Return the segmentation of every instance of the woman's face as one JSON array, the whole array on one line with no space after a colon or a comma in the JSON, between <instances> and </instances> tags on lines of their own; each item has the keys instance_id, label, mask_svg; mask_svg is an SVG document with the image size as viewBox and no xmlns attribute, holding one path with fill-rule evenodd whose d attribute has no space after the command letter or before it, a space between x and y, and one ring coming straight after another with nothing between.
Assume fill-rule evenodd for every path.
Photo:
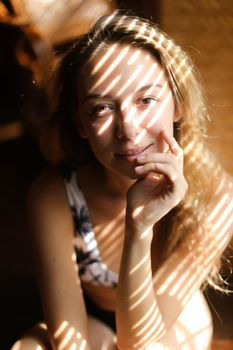
<instances>
[{"instance_id":1,"label":"woman's face","mask_svg":"<svg viewBox=\"0 0 233 350\"><path fill-rule=\"evenodd\" d=\"M76 117L76 123L79 133L87 138L95 156L106 168L131 178L135 178L134 168L137 163L136 157L141 154L167 151L166 146L160 136L161 129L165 129L173 134L174 108L174 100L164 70L155 57L144 49L135 48L125 44L113 44L93 58L81 75L78 94L78 113Z\"/></svg>"}]
</instances>

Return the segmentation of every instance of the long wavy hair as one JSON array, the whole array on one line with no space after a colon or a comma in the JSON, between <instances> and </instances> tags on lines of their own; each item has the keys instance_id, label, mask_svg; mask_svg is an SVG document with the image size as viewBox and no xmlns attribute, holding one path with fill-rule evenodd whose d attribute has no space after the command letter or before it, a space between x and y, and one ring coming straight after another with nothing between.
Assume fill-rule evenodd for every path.
<instances>
[{"instance_id":1,"label":"long wavy hair","mask_svg":"<svg viewBox=\"0 0 233 350\"><path fill-rule=\"evenodd\" d=\"M199 76L189 57L170 37L149 21L121 11L116 11L110 16L101 17L89 32L78 39L61 60L57 69L55 82L57 102L53 119L58 123L62 151L64 160L75 166L89 162L97 162L86 140L78 136L73 117L77 108L77 84L81 84L80 77L80 70L85 68L89 61L100 52L113 43L125 43L138 48L142 48L150 52L159 61L167 75L173 95L176 108L180 117L179 121L174 124L174 134L184 151L184 174L189 186L188 191L183 201L162 219L163 229L163 234L159 236L160 258L161 263L181 244L188 244L190 249L195 254L193 247L194 236L202 242L204 237L211 234L211 227L207 220L207 213L206 209L216 191L223 170L207 146L206 140L207 136L207 125L210 120L203 95ZM225 290L219 273L220 261L219 258L206 278L204 286L210 284L220 290ZM199 249L207 249L200 244Z\"/></svg>"}]
</instances>

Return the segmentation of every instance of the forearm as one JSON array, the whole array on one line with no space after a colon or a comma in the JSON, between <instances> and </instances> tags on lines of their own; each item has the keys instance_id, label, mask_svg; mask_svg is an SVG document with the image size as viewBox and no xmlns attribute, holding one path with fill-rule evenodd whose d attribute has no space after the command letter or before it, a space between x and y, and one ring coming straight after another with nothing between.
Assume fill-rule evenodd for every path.
<instances>
[{"instance_id":1,"label":"forearm","mask_svg":"<svg viewBox=\"0 0 233 350\"><path fill-rule=\"evenodd\" d=\"M151 271L150 241L129 239L135 235L126 235L126 239L122 256L118 290L117 307L117 333L119 349L135 348L139 349L141 347L135 345L140 343L142 348L148 342L151 344L162 337L174 324L196 290L200 289L208 274L215 262L222 254L232 236L232 215L230 211L226 219L218 222L218 214L215 219L216 225L212 226L212 231L203 236L198 236L197 231L192 237L191 243L191 235L163 264L153 277L153 283ZM226 213L231 204L230 203L224 209L224 213Z\"/></svg>"},{"instance_id":2,"label":"forearm","mask_svg":"<svg viewBox=\"0 0 233 350\"><path fill-rule=\"evenodd\" d=\"M117 324L117 341L119 349L144 349L164 334L165 327L162 321L162 317L154 294L152 273L151 264L151 242L152 232L142 239L130 229L126 227L125 239L121 262L118 287L117 292L116 318Z\"/></svg>"}]
</instances>

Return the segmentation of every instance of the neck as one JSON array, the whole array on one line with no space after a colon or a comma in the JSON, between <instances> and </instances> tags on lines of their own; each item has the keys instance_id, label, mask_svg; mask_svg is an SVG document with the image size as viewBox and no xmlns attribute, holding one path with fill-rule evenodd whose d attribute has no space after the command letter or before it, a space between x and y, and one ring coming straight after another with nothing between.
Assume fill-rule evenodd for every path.
<instances>
[{"instance_id":1,"label":"neck","mask_svg":"<svg viewBox=\"0 0 233 350\"><path fill-rule=\"evenodd\" d=\"M127 178L127 177L112 171L103 167L99 168L101 169L98 169L100 176L102 185L104 182L104 188L110 195L125 199L126 194L130 186L132 186L135 181L134 179Z\"/></svg>"}]
</instances>

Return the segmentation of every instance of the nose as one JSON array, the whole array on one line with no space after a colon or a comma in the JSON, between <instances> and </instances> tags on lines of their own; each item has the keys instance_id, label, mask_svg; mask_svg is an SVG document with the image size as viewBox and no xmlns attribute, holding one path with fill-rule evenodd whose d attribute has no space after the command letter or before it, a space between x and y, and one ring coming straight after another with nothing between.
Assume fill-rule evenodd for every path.
<instances>
[{"instance_id":1,"label":"nose","mask_svg":"<svg viewBox=\"0 0 233 350\"><path fill-rule=\"evenodd\" d=\"M139 134L140 130L140 126L136 124L136 109L132 108L119 108L118 114L117 116L116 135L119 139L123 139L134 140L137 135Z\"/></svg>"}]
</instances>

